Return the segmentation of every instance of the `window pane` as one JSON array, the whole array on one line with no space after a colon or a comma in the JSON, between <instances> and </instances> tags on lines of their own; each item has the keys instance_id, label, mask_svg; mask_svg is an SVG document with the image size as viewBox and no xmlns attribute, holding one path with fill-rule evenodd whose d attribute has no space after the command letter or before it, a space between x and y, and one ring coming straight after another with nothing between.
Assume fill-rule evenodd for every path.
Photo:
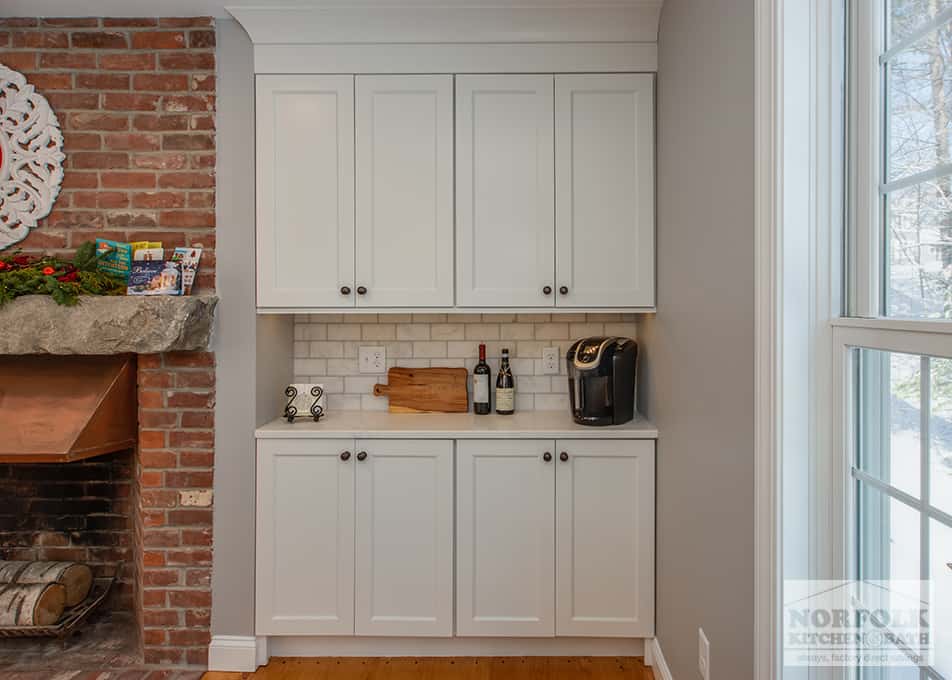
<instances>
[{"instance_id":1,"label":"window pane","mask_svg":"<svg viewBox=\"0 0 952 680\"><path fill-rule=\"evenodd\" d=\"M888 198L887 314L891 316L944 319L952 318L952 177L947 176L893 192Z\"/></svg>"},{"instance_id":2,"label":"window pane","mask_svg":"<svg viewBox=\"0 0 952 680\"><path fill-rule=\"evenodd\" d=\"M920 579L920 516L916 510L882 493L875 488L860 482L859 505L859 578L866 580L895 581L912 581ZM915 592L903 593L908 596L919 598L917 587Z\"/></svg>"},{"instance_id":3,"label":"window pane","mask_svg":"<svg viewBox=\"0 0 952 680\"><path fill-rule=\"evenodd\" d=\"M900 40L911 33L944 10L952 6L952 0L889 0L890 43Z\"/></svg>"},{"instance_id":4,"label":"window pane","mask_svg":"<svg viewBox=\"0 0 952 680\"><path fill-rule=\"evenodd\" d=\"M933 629L933 637L935 653L934 666L945 678L952 678L952 529L934 520L931 523L931 552L932 556L931 575L933 591L933 600L930 606L930 612Z\"/></svg>"},{"instance_id":5,"label":"window pane","mask_svg":"<svg viewBox=\"0 0 952 680\"><path fill-rule=\"evenodd\" d=\"M950 162L949 147L952 116L948 106L952 98L952 25L946 24L918 41L911 47L900 52L889 62L887 92L889 120L889 181L927 171Z\"/></svg>"},{"instance_id":6,"label":"window pane","mask_svg":"<svg viewBox=\"0 0 952 680\"><path fill-rule=\"evenodd\" d=\"M931 362L931 400L930 423L931 499L932 505L947 513L952 515L952 360L933 358ZM952 562L952 553L948 561Z\"/></svg>"},{"instance_id":7,"label":"window pane","mask_svg":"<svg viewBox=\"0 0 952 680\"><path fill-rule=\"evenodd\" d=\"M921 444L920 385L921 363L919 356L874 350L860 349L860 391L858 401L860 407L859 444L858 460L860 469L882 481L915 497L919 497L921 482Z\"/></svg>"}]
</instances>

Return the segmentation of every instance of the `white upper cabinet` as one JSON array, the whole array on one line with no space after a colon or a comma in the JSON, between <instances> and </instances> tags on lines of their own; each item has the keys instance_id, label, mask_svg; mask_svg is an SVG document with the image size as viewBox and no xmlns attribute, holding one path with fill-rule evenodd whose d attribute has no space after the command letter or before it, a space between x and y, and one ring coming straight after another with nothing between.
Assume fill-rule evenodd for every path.
<instances>
[{"instance_id":1,"label":"white upper cabinet","mask_svg":"<svg viewBox=\"0 0 952 680\"><path fill-rule=\"evenodd\" d=\"M553 75L460 75L456 77L457 305L467 307L551 307L554 303L554 178Z\"/></svg>"},{"instance_id":2,"label":"white upper cabinet","mask_svg":"<svg viewBox=\"0 0 952 680\"><path fill-rule=\"evenodd\" d=\"M453 631L453 442L438 440L371 440L357 442L356 611L356 634L371 636L451 636Z\"/></svg>"},{"instance_id":3,"label":"white upper cabinet","mask_svg":"<svg viewBox=\"0 0 952 680\"><path fill-rule=\"evenodd\" d=\"M654 75L613 73L552 75L265 75L257 78L257 305L264 309L424 309L428 308L649 309L655 306L655 166Z\"/></svg>"},{"instance_id":4,"label":"white upper cabinet","mask_svg":"<svg viewBox=\"0 0 952 680\"><path fill-rule=\"evenodd\" d=\"M449 75L357 76L356 80L356 299L358 307L397 307L452 306L454 302L453 249L453 77Z\"/></svg>"},{"instance_id":5,"label":"white upper cabinet","mask_svg":"<svg viewBox=\"0 0 952 680\"><path fill-rule=\"evenodd\" d=\"M575 440L558 442L559 460L557 469L556 514L556 602L556 634L560 636L630 637L651 637L654 633L654 494L655 480L654 441Z\"/></svg>"},{"instance_id":6,"label":"white upper cabinet","mask_svg":"<svg viewBox=\"0 0 952 680\"><path fill-rule=\"evenodd\" d=\"M654 307L654 267L655 191L654 168L654 75L608 74L603 75L560 75L555 78L556 182L556 247L558 306L577 308L604 307Z\"/></svg>"},{"instance_id":7,"label":"white upper cabinet","mask_svg":"<svg viewBox=\"0 0 952 680\"><path fill-rule=\"evenodd\" d=\"M257 146L257 303L259 307L353 307L354 295L340 292L354 287L354 89L352 76L266 76L257 76L256 92Z\"/></svg>"}]
</instances>

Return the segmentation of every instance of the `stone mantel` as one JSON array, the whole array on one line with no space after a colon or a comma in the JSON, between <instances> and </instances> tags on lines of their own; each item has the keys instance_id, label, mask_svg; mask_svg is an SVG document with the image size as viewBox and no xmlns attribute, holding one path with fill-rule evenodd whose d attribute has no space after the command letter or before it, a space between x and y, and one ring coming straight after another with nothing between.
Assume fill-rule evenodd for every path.
<instances>
[{"instance_id":1,"label":"stone mantel","mask_svg":"<svg viewBox=\"0 0 952 680\"><path fill-rule=\"evenodd\" d=\"M213 296L127 296L108 297L82 296L76 306L61 306L46 296L25 296L16 299L0 308L0 355L42 354L71 355L153 354L162 352L203 350L209 347L218 298Z\"/></svg>"}]
</instances>

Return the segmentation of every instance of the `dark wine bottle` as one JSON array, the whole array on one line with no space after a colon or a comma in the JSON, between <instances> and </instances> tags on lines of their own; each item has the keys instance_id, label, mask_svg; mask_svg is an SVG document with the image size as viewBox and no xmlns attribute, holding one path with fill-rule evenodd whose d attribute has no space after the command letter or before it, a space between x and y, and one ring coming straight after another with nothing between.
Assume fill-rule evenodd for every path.
<instances>
[{"instance_id":1,"label":"dark wine bottle","mask_svg":"<svg viewBox=\"0 0 952 680\"><path fill-rule=\"evenodd\" d=\"M509 361L509 353L508 349L503 349L501 363L496 383L496 413L502 415L510 415L514 413L515 384Z\"/></svg>"},{"instance_id":2,"label":"dark wine bottle","mask_svg":"<svg viewBox=\"0 0 952 680\"><path fill-rule=\"evenodd\" d=\"M489 414L491 411L490 398L490 380L491 370L489 366L486 362L486 348L485 344L479 344L479 361L473 371L473 405L475 413L481 415Z\"/></svg>"}]
</instances>

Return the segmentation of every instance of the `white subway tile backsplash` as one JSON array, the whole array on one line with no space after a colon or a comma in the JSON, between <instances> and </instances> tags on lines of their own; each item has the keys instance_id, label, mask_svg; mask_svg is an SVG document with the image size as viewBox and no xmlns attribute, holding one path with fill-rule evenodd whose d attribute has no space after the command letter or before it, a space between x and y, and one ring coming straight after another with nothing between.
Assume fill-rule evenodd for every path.
<instances>
[{"instance_id":1,"label":"white subway tile backsplash","mask_svg":"<svg viewBox=\"0 0 952 680\"><path fill-rule=\"evenodd\" d=\"M553 322L547 323L537 324L535 328L535 339L540 340L562 339L570 337L569 332L569 327L568 323Z\"/></svg>"},{"instance_id":2,"label":"white subway tile backsplash","mask_svg":"<svg viewBox=\"0 0 952 680\"><path fill-rule=\"evenodd\" d=\"M327 362L327 374L334 376L343 376L359 374L359 367L357 359L329 359Z\"/></svg>"},{"instance_id":3,"label":"white subway tile backsplash","mask_svg":"<svg viewBox=\"0 0 952 680\"><path fill-rule=\"evenodd\" d=\"M392 324L361 324L362 334L362 340L367 341L379 341L396 340L396 325Z\"/></svg>"},{"instance_id":4,"label":"white subway tile backsplash","mask_svg":"<svg viewBox=\"0 0 952 680\"><path fill-rule=\"evenodd\" d=\"M552 411L561 410L568 411L570 407L569 396L566 388L565 393L553 394L535 394L535 409L541 411Z\"/></svg>"},{"instance_id":5,"label":"white subway tile backsplash","mask_svg":"<svg viewBox=\"0 0 952 680\"><path fill-rule=\"evenodd\" d=\"M310 354L312 358L344 358L344 348L342 342L320 341L315 341L310 343Z\"/></svg>"},{"instance_id":6,"label":"white subway tile backsplash","mask_svg":"<svg viewBox=\"0 0 952 680\"><path fill-rule=\"evenodd\" d=\"M530 323L512 323L510 324L502 324L500 327L500 340L530 340L534 338L534 325Z\"/></svg>"},{"instance_id":7,"label":"white subway tile backsplash","mask_svg":"<svg viewBox=\"0 0 952 680\"><path fill-rule=\"evenodd\" d=\"M465 325L465 339L470 340L474 340L482 342L491 341L500 339L500 324L474 323Z\"/></svg>"},{"instance_id":8,"label":"white subway tile backsplash","mask_svg":"<svg viewBox=\"0 0 952 680\"><path fill-rule=\"evenodd\" d=\"M412 368L439 367L463 367L470 371L476 365L479 343L486 343L488 362L494 375L498 368L502 348L510 349L512 371L516 377L517 410L568 410L568 388L564 355L570 344L580 337L603 334L636 337L637 316L632 314L605 313L461 314L359 314L299 315L295 316L294 368L297 381L324 384L329 410L384 410L389 405L386 398L372 396L373 384L386 381L386 375L359 374L357 357L361 345L382 345L387 353L387 367L400 366ZM541 353L543 347L557 347L559 354L559 375L545 375L542 370Z\"/></svg>"},{"instance_id":9,"label":"white subway tile backsplash","mask_svg":"<svg viewBox=\"0 0 952 680\"><path fill-rule=\"evenodd\" d=\"M413 356L416 358L443 358L447 357L447 343L438 341L426 341L422 342L413 342Z\"/></svg>"},{"instance_id":10,"label":"white subway tile backsplash","mask_svg":"<svg viewBox=\"0 0 952 680\"><path fill-rule=\"evenodd\" d=\"M416 341L429 340L431 334L430 325L426 324L421 324L403 323L396 326L396 336L398 340Z\"/></svg>"},{"instance_id":11,"label":"white subway tile backsplash","mask_svg":"<svg viewBox=\"0 0 952 680\"><path fill-rule=\"evenodd\" d=\"M361 326L354 324L331 324L327 326L327 340L361 340Z\"/></svg>"},{"instance_id":12,"label":"white subway tile backsplash","mask_svg":"<svg viewBox=\"0 0 952 680\"><path fill-rule=\"evenodd\" d=\"M320 375L326 373L326 360L322 359L312 359L294 359L294 371L296 376L307 376ZM299 382L306 382L302 380Z\"/></svg>"},{"instance_id":13,"label":"white subway tile backsplash","mask_svg":"<svg viewBox=\"0 0 952 680\"><path fill-rule=\"evenodd\" d=\"M465 339L465 324L445 323L434 324L429 326L429 332L432 340L457 341Z\"/></svg>"}]
</instances>

